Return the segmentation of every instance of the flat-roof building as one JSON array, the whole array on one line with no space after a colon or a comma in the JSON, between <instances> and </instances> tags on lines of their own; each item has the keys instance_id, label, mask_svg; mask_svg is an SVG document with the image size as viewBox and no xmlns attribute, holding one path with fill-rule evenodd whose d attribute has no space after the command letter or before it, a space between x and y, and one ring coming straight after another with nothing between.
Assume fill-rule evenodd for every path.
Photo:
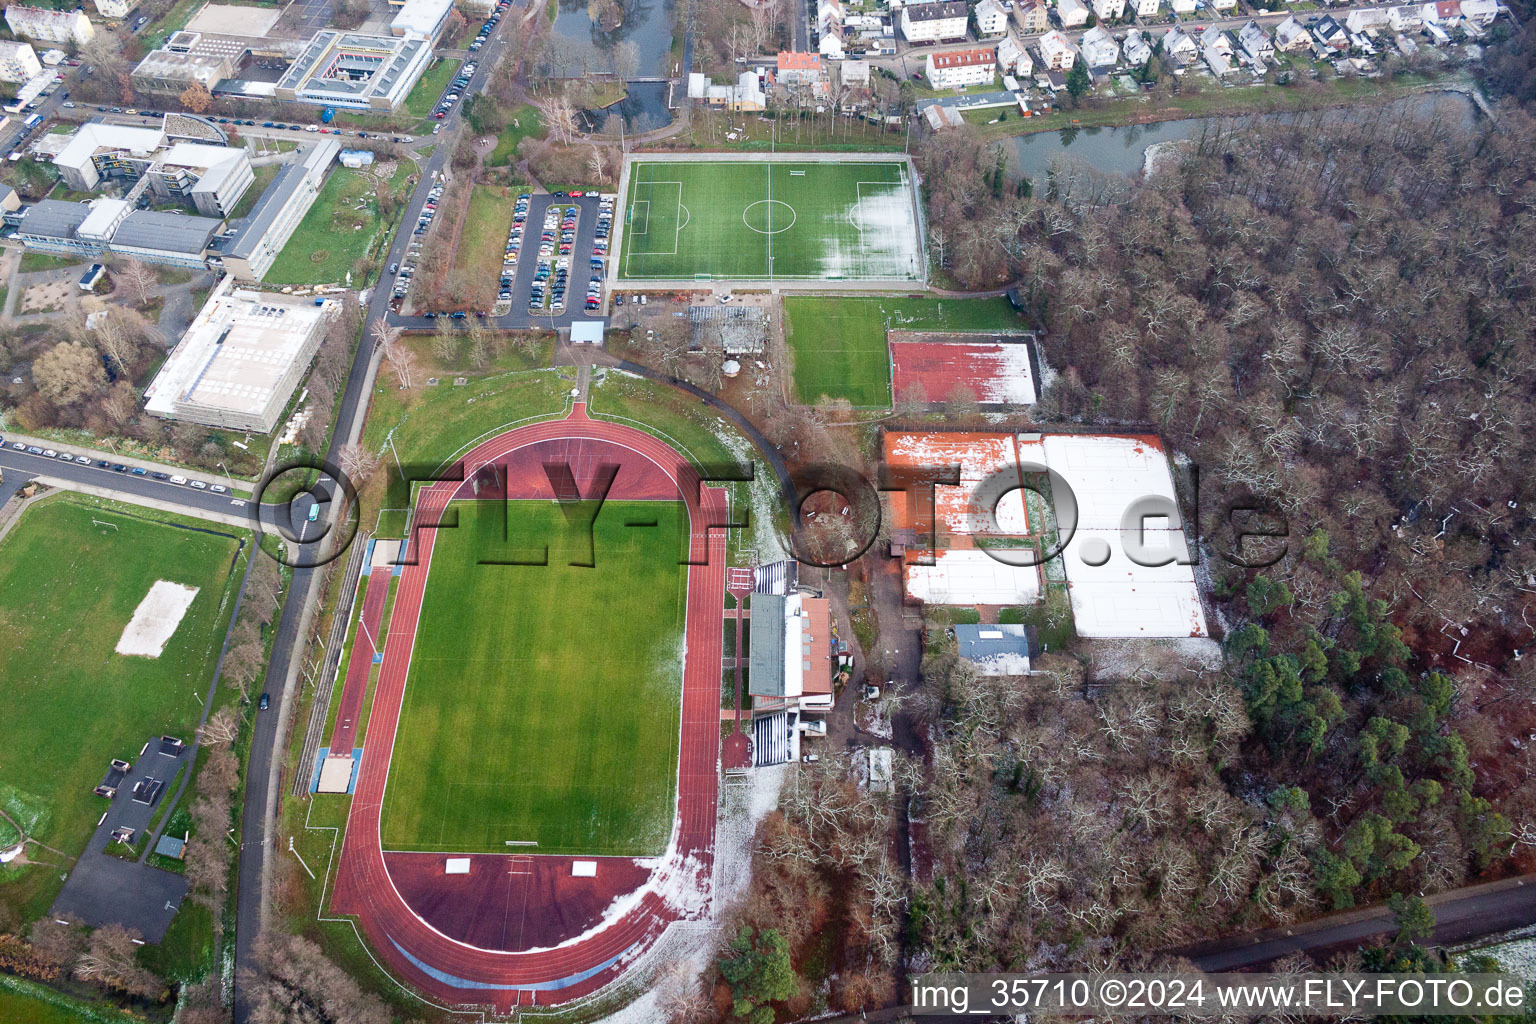
<instances>
[{"instance_id":1,"label":"flat-roof building","mask_svg":"<svg viewBox=\"0 0 1536 1024\"><path fill-rule=\"evenodd\" d=\"M391 22L391 34L397 37L414 37L436 42L439 37L453 7L453 0L406 0Z\"/></svg>"},{"instance_id":2,"label":"flat-roof building","mask_svg":"<svg viewBox=\"0 0 1536 1024\"><path fill-rule=\"evenodd\" d=\"M190 141L168 142L165 129L93 123L84 124L54 156L54 163L66 184L75 191L94 191L106 179L148 179L145 186L159 199L187 201L207 217L227 217L254 180L254 173L245 149ZM178 124L200 125L200 119L179 116Z\"/></svg>"},{"instance_id":3,"label":"flat-roof building","mask_svg":"<svg viewBox=\"0 0 1536 1024\"><path fill-rule=\"evenodd\" d=\"M109 252L151 263L197 268L205 266L209 248L222 223L220 219L136 210L124 200L102 197L87 203L45 199L21 211L15 236L29 248L47 252L95 258Z\"/></svg>"},{"instance_id":4,"label":"flat-roof building","mask_svg":"<svg viewBox=\"0 0 1536 1024\"><path fill-rule=\"evenodd\" d=\"M334 138L326 138L318 141L302 153L301 158L282 167L247 216L236 223L232 232L219 241L219 257L226 272L243 281L259 281L269 269L314 202L324 181L327 169L341 147Z\"/></svg>"},{"instance_id":5,"label":"flat-roof building","mask_svg":"<svg viewBox=\"0 0 1536 1024\"><path fill-rule=\"evenodd\" d=\"M42 73L42 66L32 46L24 42L10 41L0 41L0 81L16 83L26 82Z\"/></svg>"},{"instance_id":6,"label":"flat-roof building","mask_svg":"<svg viewBox=\"0 0 1536 1024\"><path fill-rule=\"evenodd\" d=\"M154 154L163 144L164 136L161 128L139 127L93 122L83 125L54 157L54 163L67 187L76 192L95 191L104 177L138 177L148 169Z\"/></svg>"},{"instance_id":7,"label":"flat-roof building","mask_svg":"<svg viewBox=\"0 0 1536 1024\"><path fill-rule=\"evenodd\" d=\"M756 711L774 712L789 709L821 714L831 710L833 702L833 660L830 601L801 594L753 594L748 683Z\"/></svg>"},{"instance_id":8,"label":"flat-roof building","mask_svg":"<svg viewBox=\"0 0 1536 1024\"><path fill-rule=\"evenodd\" d=\"M393 110L401 104L433 58L431 41L415 36L379 36L326 29L316 33L300 55L277 82L274 95L280 100L366 110Z\"/></svg>"},{"instance_id":9,"label":"flat-roof building","mask_svg":"<svg viewBox=\"0 0 1536 1024\"><path fill-rule=\"evenodd\" d=\"M237 287L233 278L225 277L211 294L146 391L146 413L162 418L265 433L273 431L318 347L335 300L326 300L318 307L312 299L257 292Z\"/></svg>"},{"instance_id":10,"label":"flat-roof building","mask_svg":"<svg viewBox=\"0 0 1536 1024\"><path fill-rule=\"evenodd\" d=\"M178 95L194 84L200 84L211 92L218 85L233 74L233 62L228 55L205 54L166 49L157 49L147 54L132 71L132 81L135 89L143 92Z\"/></svg>"},{"instance_id":11,"label":"flat-roof building","mask_svg":"<svg viewBox=\"0 0 1536 1024\"><path fill-rule=\"evenodd\" d=\"M1013 676L1029 674L1032 648L1026 627L1020 624L961 624L954 625L959 657L974 664L980 676Z\"/></svg>"},{"instance_id":12,"label":"flat-roof building","mask_svg":"<svg viewBox=\"0 0 1536 1024\"><path fill-rule=\"evenodd\" d=\"M189 201L204 216L226 218L254 182L254 172L246 151L238 148L189 142L177 142L158 157L150 169L152 191L165 198Z\"/></svg>"}]
</instances>

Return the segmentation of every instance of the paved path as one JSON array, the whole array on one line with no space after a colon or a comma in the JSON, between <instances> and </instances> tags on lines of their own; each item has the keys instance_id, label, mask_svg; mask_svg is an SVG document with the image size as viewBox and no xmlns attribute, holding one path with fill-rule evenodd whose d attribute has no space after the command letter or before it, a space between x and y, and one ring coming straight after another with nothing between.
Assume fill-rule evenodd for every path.
<instances>
[{"instance_id":1,"label":"paved path","mask_svg":"<svg viewBox=\"0 0 1536 1024\"><path fill-rule=\"evenodd\" d=\"M1391 911L1380 905L1326 916L1300 924L1221 938L1186 950L1184 954L1206 973L1263 967L1288 954L1303 952L1318 960L1335 952L1367 944L1395 932L1397 925ZM1536 923L1536 875L1526 875L1440 893L1424 898L1437 917L1432 941L1439 945L1450 945Z\"/></svg>"}]
</instances>

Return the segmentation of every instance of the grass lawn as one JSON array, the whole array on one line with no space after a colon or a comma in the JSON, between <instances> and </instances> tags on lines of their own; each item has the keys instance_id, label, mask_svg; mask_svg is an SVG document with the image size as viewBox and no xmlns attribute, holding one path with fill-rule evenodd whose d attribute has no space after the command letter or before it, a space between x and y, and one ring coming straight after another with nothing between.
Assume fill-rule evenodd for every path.
<instances>
[{"instance_id":1,"label":"grass lawn","mask_svg":"<svg viewBox=\"0 0 1536 1024\"><path fill-rule=\"evenodd\" d=\"M445 88L454 77L461 62L454 59L438 59L420 78L406 99L404 106L409 115L416 118L426 118L432 114Z\"/></svg>"},{"instance_id":2,"label":"grass lawn","mask_svg":"<svg viewBox=\"0 0 1536 1024\"><path fill-rule=\"evenodd\" d=\"M27 251L21 256L19 268L19 272L24 273L39 271L54 270L67 267L82 265L84 261L73 257L62 257L34 251Z\"/></svg>"},{"instance_id":3,"label":"grass lawn","mask_svg":"<svg viewBox=\"0 0 1536 1024\"><path fill-rule=\"evenodd\" d=\"M470 196L467 214L453 261L456 267L486 271L500 265L511 224L515 193L527 190L521 189L515 190L500 186L474 185Z\"/></svg>"},{"instance_id":4,"label":"grass lawn","mask_svg":"<svg viewBox=\"0 0 1536 1024\"><path fill-rule=\"evenodd\" d=\"M324 184L315 202L264 278L266 285L293 285L339 283L361 258L367 254L386 226L378 213L374 192L376 183L370 174L337 166ZM362 210L357 209L360 200L365 203ZM354 287L362 284L354 279Z\"/></svg>"},{"instance_id":5,"label":"grass lawn","mask_svg":"<svg viewBox=\"0 0 1536 1024\"><path fill-rule=\"evenodd\" d=\"M508 166L515 162L517 148L522 139L527 137L542 138L545 132L537 109L530 104L523 104L512 111L512 122L500 134L495 148L485 162L492 166Z\"/></svg>"},{"instance_id":6,"label":"grass lawn","mask_svg":"<svg viewBox=\"0 0 1536 1024\"><path fill-rule=\"evenodd\" d=\"M712 277L719 279L876 279L921 280L923 273L920 242L914 216L912 188L903 163L785 163L725 160L695 163L639 161L632 165L625 204L621 279L635 281Z\"/></svg>"},{"instance_id":7,"label":"grass lawn","mask_svg":"<svg viewBox=\"0 0 1536 1024\"><path fill-rule=\"evenodd\" d=\"M644 856L662 853L672 823L681 695L681 649L687 572L679 562L688 531L686 508L679 502L605 502L589 537L548 502L458 503L459 527L438 531L382 814L384 849L505 853L507 840L536 841L538 853ZM548 565L506 564L540 560L546 553ZM597 570L568 564L590 560Z\"/></svg>"},{"instance_id":8,"label":"grass lawn","mask_svg":"<svg viewBox=\"0 0 1536 1024\"><path fill-rule=\"evenodd\" d=\"M167 38L176 31L184 27L194 14L202 5L202 0L179 0L159 19L140 34L140 38L147 50L161 47Z\"/></svg>"},{"instance_id":9,"label":"grass lawn","mask_svg":"<svg viewBox=\"0 0 1536 1024\"><path fill-rule=\"evenodd\" d=\"M795 395L800 402L812 405L822 397L845 398L858 407L888 407L890 403L890 371L886 333L887 329L965 331L1018 329L1023 323L1006 299L963 300L916 297L819 297L791 296L784 299L788 343L794 356Z\"/></svg>"},{"instance_id":10,"label":"grass lawn","mask_svg":"<svg viewBox=\"0 0 1536 1024\"><path fill-rule=\"evenodd\" d=\"M167 732L189 739L202 711L199 696L206 696L240 570L240 531L85 498L66 496L33 506L0 545L0 664L4 664L5 700L0 706L0 797L11 816L30 819L29 829L41 840L75 856L83 849L105 804L91 792L112 757L132 760L149 737ZM113 650L139 603L158 579L198 587L199 591L159 658L127 657ZM0 890L0 897L28 919L43 911L59 884L58 872L31 870Z\"/></svg>"},{"instance_id":11,"label":"grass lawn","mask_svg":"<svg viewBox=\"0 0 1536 1024\"><path fill-rule=\"evenodd\" d=\"M243 195L230 215L231 220L248 215L261 195L275 177L280 167L277 163L253 167L254 181Z\"/></svg>"},{"instance_id":12,"label":"grass lawn","mask_svg":"<svg viewBox=\"0 0 1536 1024\"><path fill-rule=\"evenodd\" d=\"M5 981L6 988L0 988L0 1024L85 1024L90 1021L99 1024L134 1024L143 1018L114 1009L101 1003L90 1003L70 997L42 985L8 977Z\"/></svg>"}]
</instances>

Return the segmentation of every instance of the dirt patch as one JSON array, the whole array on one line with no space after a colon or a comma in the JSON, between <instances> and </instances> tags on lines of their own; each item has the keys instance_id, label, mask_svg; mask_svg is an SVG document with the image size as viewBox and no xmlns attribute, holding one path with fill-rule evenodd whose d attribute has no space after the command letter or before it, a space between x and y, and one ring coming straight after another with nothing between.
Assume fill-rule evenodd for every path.
<instances>
[{"instance_id":1,"label":"dirt patch","mask_svg":"<svg viewBox=\"0 0 1536 1024\"><path fill-rule=\"evenodd\" d=\"M137 607L116 646L116 653L128 656L159 658L165 645L174 633L199 589L158 579Z\"/></svg>"},{"instance_id":2,"label":"dirt patch","mask_svg":"<svg viewBox=\"0 0 1536 1024\"><path fill-rule=\"evenodd\" d=\"M50 311L63 308L71 295L72 283L66 280L28 287L22 295L17 312L21 314Z\"/></svg>"}]
</instances>

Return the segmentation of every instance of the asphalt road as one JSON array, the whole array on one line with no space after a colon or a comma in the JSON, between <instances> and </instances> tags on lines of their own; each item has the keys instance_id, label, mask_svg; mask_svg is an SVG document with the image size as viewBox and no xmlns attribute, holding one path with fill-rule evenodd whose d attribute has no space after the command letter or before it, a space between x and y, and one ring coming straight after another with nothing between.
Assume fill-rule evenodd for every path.
<instances>
[{"instance_id":1,"label":"asphalt road","mask_svg":"<svg viewBox=\"0 0 1536 1024\"><path fill-rule=\"evenodd\" d=\"M1305 952L1317 962L1336 952L1354 948L1396 931L1394 916L1385 907L1377 906L1328 916L1288 928L1274 928L1243 935L1226 937L1186 950L1185 955L1204 972L1219 972L1261 967L1294 952ZM1536 923L1536 876L1523 876L1445 892L1424 898L1436 915L1433 944L1452 945Z\"/></svg>"},{"instance_id":2,"label":"asphalt road","mask_svg":"<svg viewBox=\"0 0 1536 1024\"><path fill-rule=\"evenodd\" d=\"M8 440L0 454L0 471L4 471L6 494L32 477L45 476L81 484L105 488L124 494L165 502L203 512L241 516L248 515L252 508L244 499L157 480L147 475L140 476L99 467L93 462L87 465L15 451ZM220 477L188 471L189 477L216 484ZM269 528L274 528L276 524L269 508L263 515Z\"/></svg>"},{"instance_id":3,"label":"asphalt road","mask_svg":"<svg viewBox=\"0 0 1536 1024\"><path fill-rule=\"evenodd\" d=\"M245 1024L253 1007L242 979L246 971L255 971L254 946L260 930L265 896L266 857L277 854L279 840L267 811L275 795L271 769L276 751L279 712L293 695L285 692L294 658L302 652L303 639L300 628L306 608L312 602L317 570L296 568L290 581L264 686L272 696L272 710L258 717L246 773L246 787L242 810L242 846L237 881L237 917L235 959L235 1022ZM365 408L376 344L370 326L387 316L391 290L383 280L372 289L365 319L366 327L357 348L338 412L328 455L330 464L337 464L339 448L349 440ZM414 225L434 181L443 172L456 141L454 134L461 125L462 100L442 123L443 131L400 220L401 225ZM465 94L483 91L506 46L498 27L478 55L478 67ZM411 232L397 230L383 261L386 266L403 258Z\"/></svg>"}]
</instances>

